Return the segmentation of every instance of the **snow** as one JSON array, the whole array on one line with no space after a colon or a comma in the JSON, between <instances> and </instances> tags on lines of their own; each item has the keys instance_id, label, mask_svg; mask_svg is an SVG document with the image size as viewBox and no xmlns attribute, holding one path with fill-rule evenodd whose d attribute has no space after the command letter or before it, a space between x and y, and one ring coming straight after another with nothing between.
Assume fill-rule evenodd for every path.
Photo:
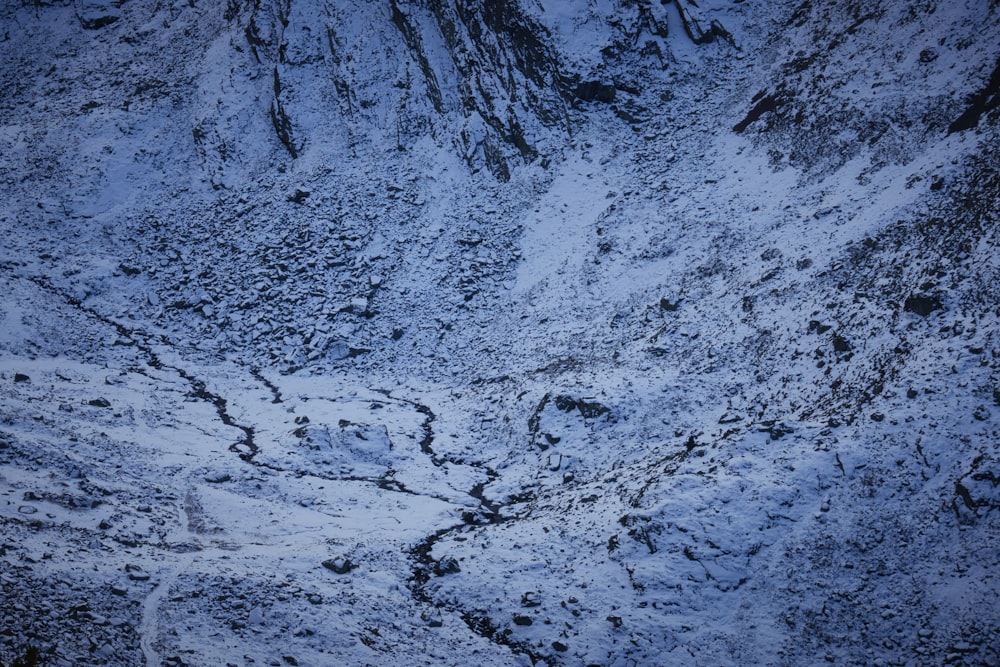
<instances>
[{"instance_id":1,"label":"snow","mask_svg":"<svg viewBox=\"0 0 1000 667\"><path fill-rule=\"evenodd\" d=\"M1 9L0 218L0 662L11 663L31 643L54 665L447 664L996 664L998 560L997 180L996 113L983 115L976 129L948 135L947 127L986 84L997 58L995 10L974 1L933 8L891 4L863 17L847 6L785 3L515 3L506 8L507 32L493 32L480 5L346 2L109 4L94 0L85 15L119 17L101 28L85 29L69 4ZM735 132L759 92L788 94L776 108ZM573 98L581 80L615 85L613 103ZM733 36L695 45L684 28L708 30L715 19ZM281 102L298 158L279 139L270 113ZM393 9L406 16L410 37L393 22Z\"/></svg>"}]
</instances>

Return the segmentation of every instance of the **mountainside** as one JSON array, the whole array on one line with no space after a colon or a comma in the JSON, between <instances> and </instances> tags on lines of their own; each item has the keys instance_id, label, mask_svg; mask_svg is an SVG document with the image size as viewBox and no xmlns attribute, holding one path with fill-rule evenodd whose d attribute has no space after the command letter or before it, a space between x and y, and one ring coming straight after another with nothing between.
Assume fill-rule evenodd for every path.
<instances>
[{"instance_id":1,"label":"mountainside","mask_svg":"<svg viewBox=\"0 0 1000 667\"><path fill-rule=\"evenodd\" d=\"M0 7L0 286L0 665L36 647L48 665L501 665L1000 664L1000 286L1000 3L866 2L451 0L34 0Z\"/></svg>"}]
</instances>

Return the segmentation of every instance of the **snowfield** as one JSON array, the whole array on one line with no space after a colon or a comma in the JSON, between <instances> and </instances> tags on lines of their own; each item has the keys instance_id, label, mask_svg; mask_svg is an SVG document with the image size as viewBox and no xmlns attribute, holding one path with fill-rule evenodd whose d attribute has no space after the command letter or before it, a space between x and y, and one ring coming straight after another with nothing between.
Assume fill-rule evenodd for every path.
<instances>
[{"instance_id":1,"label":"snowfield","mask_svg":"<svg viewBox=\"0 0 1000 667\"><path fill-rule=\"evenodd\" d=\"M1000 15L996 3L631 2L216 0L49 0L0 8L0 665L37 653L45 665L1000 665L1000 169Z\"/></svg>"}]
</instances>

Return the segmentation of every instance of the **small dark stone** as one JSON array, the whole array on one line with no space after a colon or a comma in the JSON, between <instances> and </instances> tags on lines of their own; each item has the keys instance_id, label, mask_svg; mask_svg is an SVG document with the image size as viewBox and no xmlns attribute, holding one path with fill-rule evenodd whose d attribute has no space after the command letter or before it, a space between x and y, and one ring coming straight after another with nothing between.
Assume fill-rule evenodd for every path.
<instances>
[{"instance_id":1,"label":"small dark stone","mask_svg":"<svg viewBox=\"0 0 1000 667\"><path fill-rule=\"evenodd\" d=\"M605 619L609 622L616 628L620 628L623 624L622 618L617 616L610 615Z\"/></svg>"},{"instance_id":2,"label":"small dark stone","mask_svg":"<svg viewBox=\"0 0 1000 667\"><path fill-rule=\"evenodd\" d=\"M568 646L560 641L553 641L552 644L552 648L556 651L560 652L564 652L568 650Z\"/></svg>"},{"instance_id":3,"label":"small dark stone","mask_svg":"<svg viewBox=\"0 0 1000 667\"><path fill-rule=\"evenodd\" d=\"M292 656L283 656L283 660L285 663L294 667L297 667L298 663L296 659Z\"/></svg>"},{"instance_id":4,"label":"small dark stone","mask_svg":"<svg viewBox=\"0 0 1000 667\"><path fill-rule=\"evenodd\" d=\"M833 335L833 347L836 352L850 352L852 349L850 342L846 339L838 334Z\"/></svg>"},{"instance_id":5,"label":"small dark stone","mask_svg":"<svg viewBox=\"0 0 1000 667\"><path fill-rule=\"evenodd\" d=\"M871 419L876 422L880 422L884 421L885 417L883 413L876 412L871 415Z\"/></svg>"},{"instance_id":6,"label":"small dark stone","mask_svg":"<svg viewBox=\"0 0 1000 667\"><path fill-rule=\"evenodd\" d=\"M105 408L109 408L112 404L106 399L102 397L100 398L92 399L88 401L88 405L95 407Z\"/></svg>"},{"instance_id":7,"label":"small dark stone","mask_svg":"<svg viewBox=\"0 0 1000 667\"><path fill-rule=\"evenodd\" d=\"M676 311L679 307L681 303L679 299L677 302L672 302L668 299L664 297L665 298L661 298L659 305L662 311L672 312Z\"/></svg>"},{"instance_id":8,"label":"small dark stone","mask_svg":"<svg viewBox=\"0 0 1000 667\"><path fill-rule=\"evenodd\" d=\"M28 375L20 373L15 373L14 378L15 383L27 382L31 379Z\"/></svg>"},{"instance_id":9,"label":"small dark stone","mask_svg":"<svg viewBox=\"0 0 1000 667\"><path fill-rule=\"evenodd\" d=\"M533 623L532 619L528 616L520 614L514 614L513 619L514 624L520 626L529 626Z\"/></svg>"},{"instance_id":10,"label":"small dark stone","mask_svg":"<svg viewBox=\"0 0 1000 667\"><path fill-rule=\"evenodd\" d=\"M391 335L392 340L397 341L401 339L404 334L404 330L400 328L394 328Z\"/></svg>"},{"instance_id":11,"label":"small dark stone","mask_svg":"<svg viewBox=\"0 0 1000 667\"><path fill-rule=\"evenodd\" d=\"M918 392L914 389L913 388L909 388L906 393L907 397L907 398L912 399L917 397L918 396Z\"/></svg>"},{"instance_id":12,"label":"small dark stone","mask_svg":"<svg viewBox=\"0 0 1000 667\"><path fill-rule=\"evenodd\" d=\"M814 332L818 334L824 334L832 328L830 325L825 325L815 319L809 322L808 330L811 332Z\"/></svg>"},{"instance_id":13,"label":"small dark stone","mask_svg":"<svg viewBox=\"0 0 1000 667\"><path fill-rule=\"evenodd\" d=\"M288 201L298 204L302 204L309 197L311 193L307 191L299 189L296 189L295 193L288 197Z\"/></svg>"}]
</instances>

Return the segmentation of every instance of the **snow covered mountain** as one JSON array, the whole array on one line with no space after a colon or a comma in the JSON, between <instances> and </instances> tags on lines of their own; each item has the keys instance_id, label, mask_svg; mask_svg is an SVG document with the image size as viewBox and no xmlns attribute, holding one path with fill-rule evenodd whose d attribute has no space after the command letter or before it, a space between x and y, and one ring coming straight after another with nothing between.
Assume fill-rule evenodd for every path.
<instances>
[{"instance_id":1,"label":"snow covered mountain","mask_svg":"<svg viewBox=\"0 0 1000 667\"><path fill-rule=\"evenodd\" d=\"M1000 665L1000 237L1000 4L983 0L951 2L419 0L33 0L0 6L0 286L0 664L10 664L36 649L46 665L855 665Z\"/></svg>"}]
</instances>

